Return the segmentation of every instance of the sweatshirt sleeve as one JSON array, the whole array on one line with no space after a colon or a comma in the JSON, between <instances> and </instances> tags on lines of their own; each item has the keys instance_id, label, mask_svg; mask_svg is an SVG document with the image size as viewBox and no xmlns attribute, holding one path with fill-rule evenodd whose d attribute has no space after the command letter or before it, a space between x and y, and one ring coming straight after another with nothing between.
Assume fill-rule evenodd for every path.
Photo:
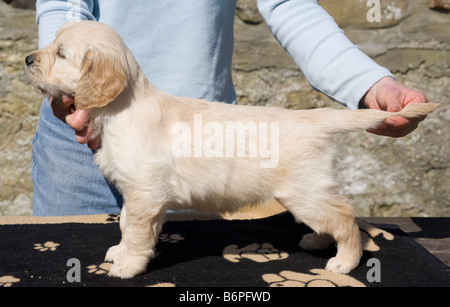
<instances>
[{"instance_id":1,"label":"sweatshirt sleeve","mask_svg":"<svg viewBox=\"0 0 450 307\"><path fill-rule=\"evenodd\" d=\"M379 80L387 76L394 77L389 70L377 64L348 39L329 14L319 5L317 0L258 0L258 7L261 14L274 35L283 47L291 56L302 71L309 83L314 89L322 92L332 99L344 105L350 109L357 109L360 101L366 92Z\"/></svg>"},{"instance_id":2,"label":"sweatshirt sleeve","mask_svg":"<svg viewBox=\"0 0 450 307\"><path fill-rule=\"evenodd\" d=\"M93 0L68 0L64 1L50 0L37 0L36 5L36 21L38 26L39 48L42 48L48 45L54 40L56 33L61 26L67 22L79 20L95 20L94 13L94 5Z\"/></svg>"}]
</instances>

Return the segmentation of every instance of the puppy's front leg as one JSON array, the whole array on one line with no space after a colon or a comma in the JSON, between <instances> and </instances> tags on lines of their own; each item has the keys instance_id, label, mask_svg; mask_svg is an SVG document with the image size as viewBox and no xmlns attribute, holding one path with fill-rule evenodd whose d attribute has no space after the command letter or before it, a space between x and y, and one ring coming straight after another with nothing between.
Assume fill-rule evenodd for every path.
<instances>
[{"instance_id":1,"label":"puppy's front leg","mask_svg":"<svg viewBox=\"0 0 450 307\"><path fill-rule=\"evenodd\" d=\"M134 202L126 201L124 205L125 211L121 210L126 214L121 217L121 223L122 239L120 244L112 247L108 251L106 258L114 262L110 269L109 275L114 277L131 278L146 271L148 263L154 254L154 249L162 224L162 215L158 209L157 213L142 206L150 206L149 202L141 199Z\"/></svg>"},{"instance_id":2,"label":"puppy's front leg","mask_svg":"<svg viewBox=\"0 0 450 307\"><path fill-rule=\"evenodd\" d=\"M107 252L105 257L105 261L110 262L119 262L121 257L122 258L125 256L126 252L126 248L124 240L124 236L126 229L126 208L127 207L123 206L120 216L120 224L119 222L122 237L120 243L117 245L110 247Z\"/></svg>"}]
</instances>

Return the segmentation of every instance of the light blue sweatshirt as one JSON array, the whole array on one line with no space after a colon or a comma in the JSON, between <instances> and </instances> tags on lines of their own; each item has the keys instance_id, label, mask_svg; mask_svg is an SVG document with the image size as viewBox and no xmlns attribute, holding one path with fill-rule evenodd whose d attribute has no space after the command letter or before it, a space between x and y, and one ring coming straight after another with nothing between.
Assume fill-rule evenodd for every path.
<instances>
[{"instance_id":1,"label":"light blue sweatshirt","mask_svg":"<svg viewBox=\"0 0 450 307\"><path fill-rule=\"evenodd\" d=\"M119 33L135 56L150 81L159 89L174 95L191 97L231 103L236 103L236 96L232 82L231 69L233 49L233 26L236 4L236 0L74 0L67 1L38 0L36 4L39 33L39 47L42 48L52 42L59 27L66 22L79 19L97 20L110 26ZM351 109L357 109L360 100L370 87L383 77L392 76L390 72L377 64L351 43L334 21L318 3L317 0L258 0L258 8L275 37L291 56L304 74L311 86Z\"/></svg>"}]
</instances>

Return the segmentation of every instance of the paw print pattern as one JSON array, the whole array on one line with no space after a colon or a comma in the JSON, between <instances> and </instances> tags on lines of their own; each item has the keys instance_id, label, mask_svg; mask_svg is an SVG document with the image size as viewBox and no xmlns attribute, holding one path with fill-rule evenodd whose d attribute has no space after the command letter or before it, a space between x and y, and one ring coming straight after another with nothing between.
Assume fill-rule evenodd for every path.
<instances>
[{"instance_id":1,"label":"paw print pattern","mask_svg":"<svg viewBox=\"0 0 450 307\"><path fill-rule=\"evenodd\" d=\"M12 276L3 276L1 277L0 278L0 287L10 287L15 283L20 282L20 279L16 278Z\"/></svg>"},{"instance_id":2,"label":"paw print pattern","mask_svg":"<svg viewBox=\"0 0 450 307\"><path fill-rule=\"evenodd\" d=\"M360 231L362 243L362 248L363 250L375 252L380 250L379 246L377 245L373 239L374 238L380 235L382 235L385 240L393 241L394 237L391 233L364 222L360 220L357 220L358 227L360 228Z\"/></svg>"},{"instance_id":3,"label":"paw print pattern","mask_svg":"<svg viewBox=\"0 0 450 307\"><path fill-rule=\"evenodd\" d=\"M238 245L230 245L226 247L223 251L223 257L228 261L236 263L245 258L259 263L262 263L274 260L282 260L288 258L288 252L280 251L270 244L268 243L263 243L261 244L255 243L246 246L242 248L238 248Z\"/></svg>"},{"instance_id":4,"label":"paw print pattern","mask_svg":"<svg viewBox=\"0 0 450 307\"><path fill-rule=\"evenodd\" d=\"M105 262L98 265L91 265L87 267L88 271L88 273L99 275L106 274L108 273L112 264L113 263Z\"/></svg>"},{"instance_id":5,"label":"paw print pattern","mask_svg":"<svg viewBox=\"0 0 450 307\"><path fill-rule=\"evenodd\" d=\"M309 274L301 273L290 271L282 271L278 274L264 274L262 277L264 281L268 283L270 287L365 287L365 285L357 280L347 275L329 272L323 269L312 269Z\"/></svg>"},{"instance_id":6,"label":"paw print pattern","mask_svg":"<svg viewBox=\"0 0 450 307\"><path fill-rule=\"evenodd\" d=\"M43 243L40 243L34 244L34 249L39 251L42 252L51 251L55 251L60 244L50 241L48 241L42 244Z\"/></svg>"},{"instance_id":7,"label":"paw print pattern","mask_svg":"<svg viewBox=\"0 0 450 307\"><path fill-rule=\"evenodd\" d=\"M106 222L111 223L115 223L119 222L120 215L116 214L109 214L107 220L106 218Z\"/></svg>"},{"instance_id":8,"label":"paw print pattern","mask_svg":"<svg viewBox=\"0 0 450 307\"><path fill-rule=\"evenodd\" d=\"M173 235L165 234L161 234L159 238L160 241L163 242L176 243L185 239L179 234L171 234Z\"/></svg>"}]
</instances>

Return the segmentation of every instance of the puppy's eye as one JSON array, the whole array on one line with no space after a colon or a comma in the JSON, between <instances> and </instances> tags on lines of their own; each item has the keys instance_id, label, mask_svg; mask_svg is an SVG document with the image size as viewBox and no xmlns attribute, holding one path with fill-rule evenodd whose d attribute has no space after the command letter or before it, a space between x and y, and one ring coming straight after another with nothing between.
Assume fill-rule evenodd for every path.
<instances>
[{"instance_id":1,"label":"puppy's eye","mask_svg":"<svg viewBox=\"0 0 450 307\"><path fill-rule=\"evenodd\" d=\"M63 53L59 50L58 50L56 54L59 58L64 59L65 59L65 57Z\"/></svg>"}]
</instances>

